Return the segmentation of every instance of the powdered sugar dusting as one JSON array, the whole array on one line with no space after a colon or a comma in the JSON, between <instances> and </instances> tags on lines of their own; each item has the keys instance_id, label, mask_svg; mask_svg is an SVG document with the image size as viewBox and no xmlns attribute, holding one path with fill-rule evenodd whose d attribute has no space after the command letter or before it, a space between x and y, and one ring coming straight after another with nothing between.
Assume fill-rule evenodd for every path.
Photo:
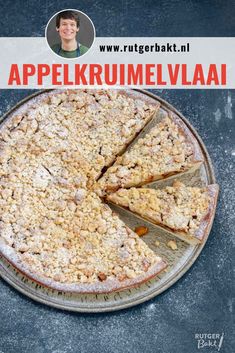
<instances>
[{"instance_id":1,"label":"powdered sugar dusting","mask_svg":"<svg viewBox=\"0 0 235 353\"><path fill-rule=\"evenodd\" d=\"M232 101L231 92L228 91L227 102L225 106L225 114L227 118L231 120L233 119L232 108Z\"/></svg>"}]
</instances>

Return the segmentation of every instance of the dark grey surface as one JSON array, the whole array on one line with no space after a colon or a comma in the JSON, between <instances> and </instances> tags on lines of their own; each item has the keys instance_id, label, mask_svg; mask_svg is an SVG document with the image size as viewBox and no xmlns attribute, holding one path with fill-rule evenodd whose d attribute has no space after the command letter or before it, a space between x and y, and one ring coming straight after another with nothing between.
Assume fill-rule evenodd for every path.
<instances>
[{"instance_id":1,"label":"dark grey surface","mask_svg":"<svg viewBox=\"0 0 235 353\"><path fill-rule=\"evenodd\" d=\"M23 296L2 281L0 287L1 303L0 326L1 330L0 343L0 352L9 353L42 353L46 352L61 353L69 353L73 352L86 353L100 352L107 353L156 353L192 353L200 352L213 353L218 351L212 348L197 349L197 343L194 337L196 333L225 333L224 341L220 352L231 353L235 350L234 336L232 336L234 279L232 275L234 253L235 163L235 91L219 90L160 90L152 91L167 100L185 115L198 131L210 153L215 169L217 180L221 187L218 207L213 229L204 250L195 264L180 281L163 294L146 303L130 309L114 313L87 315L67 313L38 304ZM235 36L235 1L99 1L95 1L79 1L79 9L87 13L96 24L97 36ZM0 16L0 36L41 36L44 32L44 27L50 17L56 12L66 7L77 7L77 1L43 1L26 1L23 6L22 1L0 1L2 15L5 11L8 16ZM19 100L33 91L3 90L0 93L0 109L2 114Z\"/></svg>"}]
</instances>

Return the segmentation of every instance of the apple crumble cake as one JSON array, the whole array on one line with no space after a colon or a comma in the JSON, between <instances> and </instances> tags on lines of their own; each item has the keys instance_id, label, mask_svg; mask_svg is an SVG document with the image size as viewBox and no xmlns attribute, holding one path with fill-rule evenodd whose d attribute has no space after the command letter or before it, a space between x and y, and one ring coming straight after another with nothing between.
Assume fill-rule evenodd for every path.
<instances>
[{"instance_id":1,"label":"apple crumble cake","mask_svg":"<svg viewBox=\"0 0 235 353\"><path fill-rule=\"evenodd\" d=\"M38 283L63 291L72 291L84 293L104 293L135 286L150 279L165 269L166 263L147 246L140 236L146 234L146 229L140 229L135 233L114 213L100 196L108 193L107 199L128 208L132 211L156 223L172 229L185 240L191 239L202 240L208 230L215 206L217 187L213 185L203 189L186 187L179 182L163 190L155 190L140 188L120 189L143 185L152 181L197 168L203 160L198 144L184 123L174 115L170 115L158 124L144 137L139 139L130 150L126 151L128 146L152 118L161 105L156 100L131 90L122 91L108 90L55 90L43 93L27 102L10 115L2 124L0 130L0 249L2 254L19 270Z\"/></svg>"},{"instance_id":2,"label":"apple crumble cake","mask_svg":"<svg viewBox=\"0 0 235 353\"><path fill-rule=\"evenodd\" d=\"M208 233L214 213L218 191L218 185L214 184L203 188L185 186L181 181L175 181L172 186L168 186L164 189L138 188L133 187L129 189L120 189L114 193L107 195L107 200L121 206L125 207L144 218L156 224L173 230L175 235L190 243L197 243L202 241Z\"/></svg>"}]
</instances>

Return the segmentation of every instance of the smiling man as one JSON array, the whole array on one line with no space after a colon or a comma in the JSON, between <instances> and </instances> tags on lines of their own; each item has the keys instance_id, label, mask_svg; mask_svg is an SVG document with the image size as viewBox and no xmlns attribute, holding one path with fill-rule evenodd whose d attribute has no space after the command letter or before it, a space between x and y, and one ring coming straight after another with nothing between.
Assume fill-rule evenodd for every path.
<instances>
[{"instance_id":1,"label":"smiling man","mask_svg":"<svg viewBox=\"0 0 235 353\"><path fill-rule=\"evenodd\" d=\"M63 57L68 58L75 58L81 56L86 53L89 48L79 43L78 42L76 37L78 32L80 28L80 24L78 14L74 11L66 10L68 11L63 11L59 13L56 17L56 30L58 31L61 41L61 43L52 46L52 50L57 54Z\"/></svg>"}]
</instances>

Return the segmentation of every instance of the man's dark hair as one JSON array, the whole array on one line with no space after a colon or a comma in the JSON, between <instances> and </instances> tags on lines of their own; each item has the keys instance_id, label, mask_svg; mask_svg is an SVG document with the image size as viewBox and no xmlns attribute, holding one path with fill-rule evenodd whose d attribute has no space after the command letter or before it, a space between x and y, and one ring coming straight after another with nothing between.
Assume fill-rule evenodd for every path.
<instances>
[{"instance_id":1,"label":"man's dark hair","mask_svg":"<svg viewBox=\"0 0 235 353\"><path fill-rule=\"evenodd\" d=\"M56 17L56 27L59 28L60 24L60 19L71 19L76 21L77 25L78 28L80 25L80 23L78 15L75 11L66 10L68 11L63 11L59 13L58 14Z\"/></svg>"}]
</instances>

